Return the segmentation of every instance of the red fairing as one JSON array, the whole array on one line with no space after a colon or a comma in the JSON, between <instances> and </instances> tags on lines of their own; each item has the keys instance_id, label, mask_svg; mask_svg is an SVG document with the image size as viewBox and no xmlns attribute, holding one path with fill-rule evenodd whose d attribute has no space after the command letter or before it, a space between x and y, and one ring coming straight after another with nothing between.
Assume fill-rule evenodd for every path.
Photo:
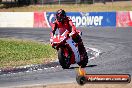
<instances>
[{"instance_id":1,"label":"red fairing","mask_svg":"<svg viewBox=\"0 0 132 88\"><path fill-rule=\"evenodd\" d=\"M70 59L70 63L73 64L75 63L75 55L73 54L73 52L72 52L72 55ZM69 52L68 49L71 49L70 46L67 44L67 46L68 48L66 48L64 50L65 55L68 55ZM72 51L72 50L71 50Z\"/></svg>"},{"instance_id":2,"label":"red fairing","mask_svg":"<svg viewBox=\"0 0 132 88\"><path fill-rule=\"evenodd\" d=\"M66 40L70 38L70 37L67 36L67 34L69 34L67 30L62 34L60 35L54 35L54 37L52 33L51 32L51 37L50 41L52 46L53 47L58 50L59 50L60 46L66 46L64 47L60 47L64 50L64 54L67 58L69 54L69 51L72 51L71 46L70 48L69 44L66 44ZM75 62L75 56L73 52L71 52L70 63L70 64L74 64Z\"/></svg>"}]
</instances>

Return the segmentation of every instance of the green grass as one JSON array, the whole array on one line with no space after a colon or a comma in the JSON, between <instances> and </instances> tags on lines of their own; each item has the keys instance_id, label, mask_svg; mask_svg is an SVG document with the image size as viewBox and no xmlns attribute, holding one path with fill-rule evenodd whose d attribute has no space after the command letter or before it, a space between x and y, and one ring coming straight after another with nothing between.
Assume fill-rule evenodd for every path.
<instances>
[{"instance_id":1,"label":"green grass","mask_svg":"<svg viewBox=\"0 0 132 88\"><path fill-rule=\"evenodd\" d=\"M53 49L49 44L45 44L29 41L17 40L1 39L0 40L0 68L13 67L25 65L32 64L40 64L45 62L48 61L56 59L56 50Z\"/></svg>"}]
</instances>

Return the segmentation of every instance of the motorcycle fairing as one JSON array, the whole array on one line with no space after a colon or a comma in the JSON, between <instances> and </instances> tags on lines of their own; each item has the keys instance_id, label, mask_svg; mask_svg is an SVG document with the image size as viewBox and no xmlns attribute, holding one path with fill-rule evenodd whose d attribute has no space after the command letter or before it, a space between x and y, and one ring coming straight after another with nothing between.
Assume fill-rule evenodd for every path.
<instances>
[{"instance_id":1,"label":"motorcycle fairing","mask_svg":"<svg viewBox=\"0 0 132 88\"><path fill-rule=\"evenodd\" d=\"M67 45L68 43L71 48L75 56L75 59L76 63L80 62L80 55L78 49L78 47L76 47L75 42L71 39L73 38L69 38L67 41L66 39Z\"/></svg>"}]
</instances>

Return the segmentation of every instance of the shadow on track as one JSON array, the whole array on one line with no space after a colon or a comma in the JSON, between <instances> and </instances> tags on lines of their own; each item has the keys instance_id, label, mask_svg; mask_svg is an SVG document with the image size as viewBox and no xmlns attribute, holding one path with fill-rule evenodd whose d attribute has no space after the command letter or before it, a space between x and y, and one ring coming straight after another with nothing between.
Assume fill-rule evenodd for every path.
<instances>
[{"instance_id":1,"label":"shadow on track","mask_svg":"<svg viewBox=\"0 0 132 88\"><path fill-rule=\"evenodd\" d=\"M89 67L88 68L92 67L96 67L98 65L89 65L85 67L85 68ZM75 69L80 67L71 67L68 69Z\"/></svg>"}]
</instances>

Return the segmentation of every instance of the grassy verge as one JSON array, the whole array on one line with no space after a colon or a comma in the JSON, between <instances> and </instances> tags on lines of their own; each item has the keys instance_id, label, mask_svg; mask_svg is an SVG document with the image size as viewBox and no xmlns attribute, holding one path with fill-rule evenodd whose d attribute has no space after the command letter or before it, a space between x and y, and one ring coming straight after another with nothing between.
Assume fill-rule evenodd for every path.
<instances>
[{"instance_id":1,"label":"grassy verge","mask_svg":"<svg viewBox=\"0 0 132 88\"><path fill-rule=\"evenodd\" d=\"M15 40L4 39L0 39L0 68L11 67L26 65L31 64L38 64L46 62L44 61L54 60L56 57L56 51L53 49L52 48L49 44L44 44L31 41Z\"/></svg>"},{"instance_id":2,"label":"grassy verge","mask_svg":"<svg viewBox=\"0 0 132 88\"><path fill-rule=\"evenodd\" d=\"M89 4L65 4L57 5L59 4L53 5L46 5L48 4L40 5L32 5L20 7L4 8L3 8L2 4L0 7L0 11L4 12L4 11L19 12L26 12L24 11L29 12L33 11L31 12L38 11L56 11L61 8L66 10L67 11L75 11L86 12L101 11L131 11L132 9L132 1L125 1L123 2L113 2L115 3L110 2L106 2L106 4L101 3Z\"/></svg>"}]
</instances>

